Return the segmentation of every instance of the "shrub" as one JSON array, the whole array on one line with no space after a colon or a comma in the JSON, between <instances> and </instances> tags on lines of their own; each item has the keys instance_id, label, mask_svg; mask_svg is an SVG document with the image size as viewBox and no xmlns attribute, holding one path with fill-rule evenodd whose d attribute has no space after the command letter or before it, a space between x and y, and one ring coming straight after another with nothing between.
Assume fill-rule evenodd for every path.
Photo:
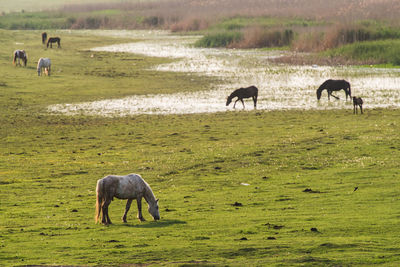
<instances>
[{"instance_id":1,"label":"shrub","mask_svg":"<svg viewBox=\"0 0 400 267\"><path fill-rule=\"evenodd\" d=\"M170 26L170 30L173 32L186 31L184 32L191 31L198 31L206 29L208 27L208 23L205 20L201 19L188 19L180 21L179 21Z\"/></svg>"},{"instance_id":2,"label":"shrub","mask_svg":"<svg viewBox=\"0 0 400 267\"><path fill-rule=\"evenodd\" d=\"M145 26L156 27L163 25L164 21L165 20L161 17L155 16L149 16L151 17L146 17L143 19L143 23Z\"/></svg>"},{"instance_id":3,"label":"shrub","mask_svg":"<svg viewBox=\"0 0 400 267\"><path fill-rule=\"evenodd\" d=\"M196 48L197 47L209 47L207 48L214 47L227 47L234 42L238 42L243 38L241 33L239 32L223 32L221 33L207 34L195 43Z\"/></svg>"}]
</instances>

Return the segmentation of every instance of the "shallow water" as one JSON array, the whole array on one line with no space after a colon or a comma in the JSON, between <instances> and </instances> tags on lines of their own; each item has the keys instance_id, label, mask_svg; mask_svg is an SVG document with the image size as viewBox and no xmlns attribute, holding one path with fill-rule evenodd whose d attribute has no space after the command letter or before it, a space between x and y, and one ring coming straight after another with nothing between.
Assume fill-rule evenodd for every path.
<instances>
[{"instance_id":1,"label":"shallow water","mask_svg":"<svg viewBox=\"0 0 400 267\"><path fill-rule=\"evenodd\" d=\"M258 110L307 109L352 109L351 101L345 101L344 91L333 93L341 99L328 101L326 91L323 92L321 101L317 101L315 92L319 85L327 79L346 79L351 83L353 95L361 96L364 101L364 108L400 108L400 74L398 69L385 69L342 67L296 66L277 65L270 63L269 59L280 56L288 52L272 51L220 49L204 49L191 47L199 37L195 36L184 37L171 35L165 32L131 31L98 31L94 34L102 34L131 37L141 41L132 43L93 48L92 51L126 52L155 57L176 58L175 62L156 66L155 70L162 71L187 72L217 77L224 82L214 86L206 91L189 93L164 94L132 96L121 99L106 100L82 103L52 105L48 107L49 111L55 113L113 116L122 116L140 114L180 114L220 112L232 109L233 103L229 107L225 106L226 97L235 89L254 85L259 88L259 97L257 106ZM246 100L244 109L249 110L253 109L252 100ZM237 110L242 110L242 105L239 101L236 106Z\"/></svg>"}]
</instances>

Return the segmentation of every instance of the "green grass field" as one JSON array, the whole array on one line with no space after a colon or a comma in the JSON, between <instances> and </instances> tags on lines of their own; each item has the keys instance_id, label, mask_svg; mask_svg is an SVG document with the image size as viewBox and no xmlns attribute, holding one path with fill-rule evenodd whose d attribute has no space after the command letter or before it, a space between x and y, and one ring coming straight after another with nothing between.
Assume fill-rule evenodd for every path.
<instances>
[{"instance_id":1,"label":"green grass field","mask_svg":"<svg viewBox=\"0 0 400 267\"><path fill-rule=\"evenodd\" d=\"M42 0L15 0L11 1L7 0L0 0L0 12L19 12L23 10L26 11L35 11L48 10L60 8L65 5L78 4L85 4L96 3L96 0L54 0L50 1ZM106 0L110 3L117 2L122 2L119 0Z\"/></svg>"},{"instance_id":2,"label":"green grass field","mask_svg":"<svg viewBox=\"0 0 400 267\"><path fill-rule=\"evenodd\" d=\"M208 78L181 73L159 73L147 69L166 60L133 55L90 52L87 48L132 40L62 33L62 49L47 50L40 44L40 31L0 31L0 136L1 140L0 161L0 265L124 265L137 264L181 266L363 266L379 264L395 266L400 263L399 197L400 111L382 109L370 110L366 104L365 115L353 115L351 110L309 111L244 111L189 115L143 115L115 118L51 115L46 112L47 105L123 97L131 94L165 93L202 90L217 82ZM107 174L139 173L151 186L160 203L161 220L155 223L144 208L146 222L140 223L136 218L136 205L132 205L127 224L122 223L125 201L114 200L110 207L111 226L94 224L95 182ZM35 62L42 56L50 57L53 63L52 76L37 77ZM28 68L13 67L11 55L15 48L26 48L29 57Z\"/></svg>"}]
</instances>

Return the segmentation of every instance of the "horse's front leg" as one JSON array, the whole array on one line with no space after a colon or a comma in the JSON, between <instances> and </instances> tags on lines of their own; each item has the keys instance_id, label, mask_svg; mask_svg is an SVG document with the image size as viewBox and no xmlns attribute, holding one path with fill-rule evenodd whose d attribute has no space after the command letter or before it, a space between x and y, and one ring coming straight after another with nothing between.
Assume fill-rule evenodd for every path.
<instances>
[{"instance_id":1,"label":"horse's front leg","mask_svg":"<svg viewBox=\"0 0 400 267\"><path fill-rule=\"evenodd\" d=\"M138 213L137 218L141 221L145 221L144 216L143 218L141 207L142 209L141 200L142 202L142 198L141 196L139 197L138 195L137 200Z\"/></svg>"},{"instance_id":2,"label":"horse's front leg","mask_svg":"<svg viewBox=\"0 0 400 267\"><path fill-rule=\"evenodd\" d=\"M237 102L238 100L239 102L239 97L235 102L233 107L234 109Z\"/></svg>"},{"instance_id":3,"label":"horse's front leg","mask_svg":"<svg viewBox=\"0 0 400 267\"><path fill-rule=\"evenodd\" d=\"M244 110L245 108L245 107L243 99L240 99L242 103L243 107Z\"/></svg>"},{"instance_id":4,"label":"horse's front leg","mask_svg":"<svg viewBox=\"0 0 400 267\"><path fill-rule=\"evenodd\" d=\"M328 98L329 100L329 95L333 97L336 99L338 99L340 98L332 94L332 90L330 93L331 94L328 94Z\"/></svg>"},{"instance_id":5,"label":"horse's front leg","mask_svg":"<svg viewBox=\"0 0 400 267\"><path fill-rule=\"evenodd\" d=\"M131 204L133 200L134 199L128 199L126 205L125 213L124 214L122 218L123 222L126 223L127 223L126 217L127 219L127 214L131 206Z\"/></svg>"}]
</instances>

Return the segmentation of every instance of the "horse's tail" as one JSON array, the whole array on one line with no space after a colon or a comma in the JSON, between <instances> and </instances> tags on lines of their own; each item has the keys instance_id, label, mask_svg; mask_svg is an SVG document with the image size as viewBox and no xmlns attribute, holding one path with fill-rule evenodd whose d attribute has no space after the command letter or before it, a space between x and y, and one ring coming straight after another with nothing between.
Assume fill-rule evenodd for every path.
<instances>
[{"instance_id":1,"label":"horse's tail","mask_svg":"<svg viewBox=\"0 0 400 267\"><path fill-rule=\"evenodd\" d=\"M104 195L103 190L104 192L103 185L103 179L101 179L97 181L96 192L96 203L95 220L96 224L99 220L101 213L102 207L104 200Z\"/></svg>"},{"instance_id":2,"label":"horse's tail","mask_svg":"<svg viewBox=\"0 0 400 267\"><path fill-rule=\"evenodd\" d=\"M252 86L254 87L254 93L255 97L258 97L258 91L259 91L257 87L256 86Z\"/></svg>"},{"instance_id":3,"label":"horse's tail","mask_svg":"<svg viewBox=\"0 0 400 267\"><path fill-rule=\"evenodd\" d=\"M351 99L351 87L349 82L348 84L348 93Z\"/></svg>"},{"instance_id":4,"label":"horse's tail","mask_svg":"<svg viewBox=\"0 0 400 267\"><path fill-rule=\"evenodd\" d=\"M40 75L42 60L42 59L41 57L38 61L37 68L38 74Z\"/></svg>"},{"instance_id":5,"label":"horse's tail","mask_svg":"<svg viewBox=\"0 0 400 267\"><path fill-rule=\"evenodd\" d=\"M15 66L17 55L17 54L18 53L14 52L13 59L13 63Z\"/></svg>"}]
</instances>

